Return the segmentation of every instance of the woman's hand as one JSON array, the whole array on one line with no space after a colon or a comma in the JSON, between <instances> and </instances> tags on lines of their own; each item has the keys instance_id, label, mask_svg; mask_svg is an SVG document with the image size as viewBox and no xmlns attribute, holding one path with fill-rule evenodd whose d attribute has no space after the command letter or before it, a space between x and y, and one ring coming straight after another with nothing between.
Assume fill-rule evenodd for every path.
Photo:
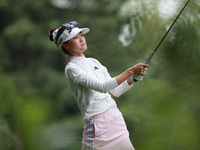
<instances>
[{"instance_id":1,"label":"woman's hand","mask_svg":"<svg viewBox=\"0 0 200 150\"><path fill-rule=\"evenodd\" d=\"M119 75L115 77L118 84L119 85L126 80L127 80L127 81L129 85L132 84L132 83L129 78L130 76L135 75L146 75L145 70L146 67L147 69L148 65L149 64L144 63L140 63L138 64L137 64L134 66L126 70L126 71Z\"/></svg>"},{"instance_id":2,"label":"woman's hand","mask_svg":"<svg viewBox=\"0 0 200 150\"><path fill-rule=\"evenodd\" d=\"M139 63L135 65L127 70L132 76L133 74L136 75L146 75L145 71L147 70L144 68L148 68L150 66L148 64L144 63Z\"/></svg>"}]
</instances>

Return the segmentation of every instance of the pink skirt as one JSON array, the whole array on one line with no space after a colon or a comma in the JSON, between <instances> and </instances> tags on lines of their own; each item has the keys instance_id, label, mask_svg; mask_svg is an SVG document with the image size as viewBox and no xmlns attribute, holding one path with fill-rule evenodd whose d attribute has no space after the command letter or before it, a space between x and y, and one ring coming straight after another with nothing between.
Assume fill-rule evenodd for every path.
<instances>
[{"instance_id":1,"label":"pink skirt","mask_svg":"<svg viewBox=\"0 0 200 150\"><path fill-rule=\"evenodd\" d=\"M118 108L113 108L101 114L94 116L91 121L87 122L84 127L82 142L82 150L135 150L129 139L129 133L126 126L124 119L121 113Z\"/></svg>"}]
</instances>

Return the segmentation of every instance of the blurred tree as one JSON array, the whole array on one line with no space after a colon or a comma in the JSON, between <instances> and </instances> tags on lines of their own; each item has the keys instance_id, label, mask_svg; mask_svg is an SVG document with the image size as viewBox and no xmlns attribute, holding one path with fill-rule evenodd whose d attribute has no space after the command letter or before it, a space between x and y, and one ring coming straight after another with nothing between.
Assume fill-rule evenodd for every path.
<instances>
[{"instance_id":1,"label":"blurred tree","mask_svg":"<svg viewBox=\"0 0 200 150\"><path fill-rule=\"evenodd\" d=\"M0 28L0 76L1 80L0 85L0 149L5 150L52 150L50 149L58 150L65 149L76 150L81 148L81 138L83 123L79 110L66 83L64 75L64 65L61 53L56 51L55 45L48 40L48 31L51 27L58 26L65 22L77 20L81 27L88 27L92 30L86 36L88 46L88 50L85 54L89 57L94 57L107 67L112 76L119 74L124 70L139 62L143 62L153 50L158 42L185 2L186 1L146 0L100 0L48 0L38 1L30 0L24 1L2 0L0 3L0 15L1 19ZM119 98L115 98L124 115L130 132L130 136L136 149L144 150L148 149L159 150L164 150L179 149L186 150L190 149L195 150L199 150L200 126L199 116L200 112L199 105L199 95L200 86L198 58L200 57L199 44L200 5L199 0L193 0L189 4L179 20L164 42L155 56L150 63L150 67L148 73L143 82L136 83L132 90L123 95Z\"/></svg>"}]
</instances>

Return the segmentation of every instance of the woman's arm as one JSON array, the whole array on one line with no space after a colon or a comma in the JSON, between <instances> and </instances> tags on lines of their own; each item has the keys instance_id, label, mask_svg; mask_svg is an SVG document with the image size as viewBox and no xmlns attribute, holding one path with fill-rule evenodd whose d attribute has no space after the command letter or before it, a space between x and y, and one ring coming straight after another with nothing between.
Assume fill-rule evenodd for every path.
<instances>
[{"instance_id":1,"label":"woman's arm","mask_svg":"<svg viewBox=\"0 0 200 150\"><path fill-rule=\"evenodd\" d=\"M110 78L104 81L97 80L96 78L95 78L89 73L85 71L80 67L76 65L72 65L74 66L67 66L65 69L65 75L68 82L72 82L76 84L77 85L81 85L90 89L98 91L104 93L106 93L115 88L119 85L118 84L115 78Z\"/></svg>"},{"instance_id":2,"label":"woman's arm","mask_svg":"<svg viewBox=\"0 0 200 150\"><path fill-rule=\"evenodd\" d=\"M125 79L123 79L124 76L124 78L128 77L125 81L115 88L110 91L111 94L117 97L121 96L124 93L130 89L133 85L133 84L129 77L133 75L131 74L138 74L136 75L140 74L145 75L145 73L143 71L143 66L144 66L148 67L147 66L146 64L142 65L144 64L138 64L130 68L118 76L117 75L116 80L118 80L118 84ZM131 71L132 69L133 71L133 72Z\"/></svg>"},{"instance_id":3,"label":"woman's arm","mask_svg":"<svg viewBox=\"0 0 200 150\"><path fill-rule=\"evenodd\" d=\"M148 65L146 64L140 63L142 64L138 64L130 68L126 71L114 78L112 78L108 79L103 82L99 81L94 78L89 74L76 65L70 67L68 66L65 71L65 73L66 77L69 82L72 81L77 84L79 84L91 89L104 93L108 92L120 85L123 82L129 78L132 74L139 75L137 74L146 75L142 72L144 72L144 67L148 67Z\"/></svg>"}]
</instances>

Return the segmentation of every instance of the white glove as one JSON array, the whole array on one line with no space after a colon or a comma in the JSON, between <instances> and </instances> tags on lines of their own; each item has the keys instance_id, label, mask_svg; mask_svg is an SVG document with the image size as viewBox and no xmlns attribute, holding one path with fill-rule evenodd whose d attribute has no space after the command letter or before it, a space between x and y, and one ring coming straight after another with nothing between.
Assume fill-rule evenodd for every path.
<instances>
[{"instance_id":1,"label":"white glove","mask_svg":"<svg viewBox=\"0 0 200 150\"><path fill-rule=\"evenodd\" d=\"M142 75L134 75L134 82L141 81L142 81L144 76Z\"/></svg>"}]
</instances>

